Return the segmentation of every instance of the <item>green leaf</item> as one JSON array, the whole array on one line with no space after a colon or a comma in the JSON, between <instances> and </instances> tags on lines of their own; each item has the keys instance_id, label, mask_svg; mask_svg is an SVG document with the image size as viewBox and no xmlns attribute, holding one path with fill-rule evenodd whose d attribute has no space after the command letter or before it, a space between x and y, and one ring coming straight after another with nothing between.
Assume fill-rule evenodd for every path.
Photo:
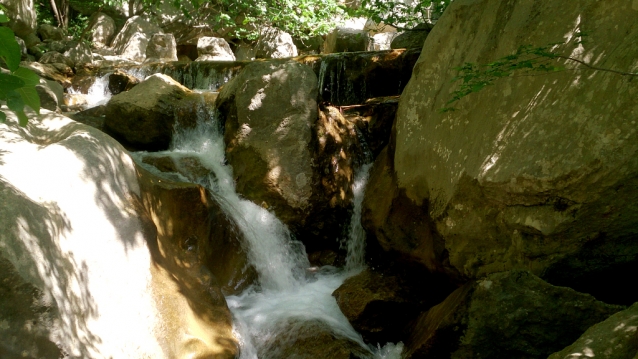
<instances>
[{"instance_id":1,"label":"green leaf","mask_svg":"<svg viewBox=\"0 0 638 359\"><path fill-rule=\"evenodd\" d=\"M18 110L20 111L14 111L16 114L19 120L19 125L23 127L25 127L26 126L28 122L28 118L24 111L22 110Z\"/></svg>"},{"instance_id":2,"label":"green leaf","mask_svg":"<svg viewBox=\"0 0 638 359\"><path fill-rule=\"evenodd\" d=\"M40 114L40 99L36 90L35 87L23 87L15 91L19 93L24 104L32 108L36 113Z\"/></svg>"},{"instance_id":3,"label":"green leaf","mask_svg":"<svg viewBox=\"0 0 638 359\"><path fill-rule=\"evenodd\" d=\"M4 23L9 22L9 18L4 14L0 14L0 23Z\"/></svg>"},{"instance_id":4,"label":"green leaf","mask_svg":"<svg viewBox=\"0 0 638 359\"><path fill-rule=\"evenodd\" d=\"M39 84L40 79L38 75L36 74L31 70L23 67L19 67L16 71L13 72L13 75L23 80L25 85L23 86L35 86Z\"/></svg>"},{"instance_id":5,"label":"green leaf","mask_svg":"<svg viewBox=\"0 0 638 359\"><path fill-rule=\"evenodd\" d=\"M0 123L4 123L5 122L7 117L5 113L1 111L0 112Z\"/></svg>"},{"instance_id":6,"label":"green leaf","mask_svg":"<svg viewBox=\"0 0 638 359\"><path fill-rule=\"evenodd\" d=\"M16 41L15 36L12 30L7 27L0 27L0 57L4 58L5 61L10 71L15 71L18 69L21 57L21 51L20 47Z\"/></svg>"},{"instance_id":7,"label":"green leaf","mask_svg":"<svg viewBox=\"0 0 638 359\"><path fill-rule=\"evenodd\" d=\"M0 92L6 92L15 90L24 86L25 82L20 77L10 74L0 73Z\"/></svg>"}]
</instances>

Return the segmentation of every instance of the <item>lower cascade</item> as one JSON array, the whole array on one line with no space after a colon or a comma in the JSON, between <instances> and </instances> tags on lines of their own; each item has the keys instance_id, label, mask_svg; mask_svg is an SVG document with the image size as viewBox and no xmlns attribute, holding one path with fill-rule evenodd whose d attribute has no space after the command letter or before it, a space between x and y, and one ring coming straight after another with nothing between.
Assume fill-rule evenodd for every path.
<instances>
[{"instance_id":1,"label":"lower cascade","mask_svg":"<svg viewBox=\"0 0 638 359\"><path fill-rule=\"evenodd\" d=\"M303 245L292 237L286 226L274 215L266 209L250 201L241 198L235 191L232 168L225 163L225 146L221 127L213 111L202 111L197 127L188 129L180 128L176 130L170 150L159 152L139 152L134 154L136 161L157 174L162 174L141 160L146 157L171 157L178 167L180 158L195 157L210 171L209 175L196 179L198 183L209 190L241 232L245 242L241 244L258 275L257 282L236 295L228 295L226 299L234 320L234 330L241 346L240 359L273 358L287 357L286 348L298 341L305 331L315 336L317 330L329 331L332 336L358 345L357 356L364 358L400 358L403 350L403 343L375 347L365 343L360 334L356 332L341 311L332 293L349 277L362 271L365 267L364 255L365 235L360 223L363 194L371 164L361 166L353 183L354 201L354 211L347 239L344 244L347 249L346 264L344 268L329 266L311 267Z\"/></svg>"}]
</instances>

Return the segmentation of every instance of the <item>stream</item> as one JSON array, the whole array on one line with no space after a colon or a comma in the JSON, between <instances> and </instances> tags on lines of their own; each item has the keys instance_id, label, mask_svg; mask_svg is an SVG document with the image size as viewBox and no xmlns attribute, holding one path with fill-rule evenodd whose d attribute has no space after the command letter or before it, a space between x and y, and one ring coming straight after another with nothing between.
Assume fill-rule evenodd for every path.
<instances>
[{"instance_id":1,"label":"stream","mask_svg":"<svg viewBox=\"0 0 638 359\"><path fill-rule=\"evenodd\" d=\"M355 331L341 311L332 293L349 277L358 273L364 269L365 235L360 223L362 199L371 164L364 165L358 170L353 187L354 197L354 209L348 237L341 244L347 251L346 266L342 268L327 266L319 268L311 267L302 243L293 239L288 229L274 214L237 194L231 168L225 161L225 146L220 124L213 108L200 108L197 127L188 129L176 128L170 150L159 152L143 152L131 153L136 162L160 176L168 176L151 166L143 163L142 158L149 156L170 156L178 166L180 157L196 157L204 167L210 170L210 174L197 180L199 184L209 189L226 214L237 226L244 236L242 246L258 274L258 281L239 294L225 297L234 319L234 331L241 348L240 359L254 359L281 358L284 353L277 352L276 348L285 347L286 341L295 342L297 330L306 323L318 324L324 331L327 327L332 336L358 344L361 349L358 355L369 358L401 358L403 344L388 343L383 346L364 343L360 334ZM97 80L91 93L109 96L104 77ZM170 173L170 178L185 181L190 181L178 173ZM105 100L94 96L91 104L102 104Z\"/></svg>"}]
</instances>

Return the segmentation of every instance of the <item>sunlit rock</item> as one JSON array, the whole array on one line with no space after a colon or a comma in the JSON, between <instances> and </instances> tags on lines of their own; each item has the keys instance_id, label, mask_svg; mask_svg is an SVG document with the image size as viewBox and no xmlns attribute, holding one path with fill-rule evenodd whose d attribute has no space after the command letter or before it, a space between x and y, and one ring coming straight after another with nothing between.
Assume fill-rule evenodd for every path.
<instances>
[{"instance_id":1,"label":"sunlit rock","mask_svg":"<svg viewBox=\"0 0 638 359\"><path fill-rule=\"evenodd\" d=\"M223 38L213 37L200 37L197 42L197 48L198 56L195 61L235 61L235 57L228 43Z\"/></svg>"},{"instance_id":2,"label":"sunlit rock","mask_svg":"<svg viewBox=\"0 0 638 359\"><path fill-rule=\"evenodd\" d=\"M34 34L37 26L36 22L37 16L33 0L0 0L0 4L4 6L6 10L5 14L9 17L9 21L8 26L14 31L16 35L23 39L30 34Z\"/></svg>"},{"instance_id":3,"label":"sunlit rock","mask_svg":"<svg viewBox=\"0 0 638 359\"><path fill-rule=\"evenodd\" d=\"M149 41L152 35L158 33L163 33L160 27L139 16L133 16L127 20L123 27L113 40L111 45L118 54L127 59L139 62L145 61L146 53L146 49Z\"/></svg>"},{"instance_id":4,"label":"sunlit rock","mask_svg":"<svg viewBox=\"0 0 638 359\"><path fill-rule=\"evenodd\" d=\"M568 286L606 301L629 304L638 300L638 292L616 284L612 279L638 271L638 219L636 205L638 198L638 134L635 129L638 107L634 75L624 75L613 71L636 72L638 24L633 20L638 10L629 2L618 4L594 1L574 2L536 1L532 9L527 2L453 1L427 38L412 78L402 94L397 115L394 166L399 188L414 205L428 212L441 245L449 254L449 264L469 279L513 268L527 268L554 284ZM460 84L451 82L457 74L456 68L467 62L486 64L512 54L521 46L550 46L558 41L567 42L550 47L552 52L563 57L546 60L550 66L563 66L567 70L552 72L516 72L452 104L447 104ZM576 61L582 61L598 68L594 70ZM455 111L441 112L443 108L451 106Z\"/></svg>"},{"instance_id":5,"label":"sunlit rock","mask_svg":"<svg viewBox=\"0 0 638 359\"><path fill-rule=\"evenodd\" d=\"M90 48L87 44L82 42L78 42L78 43L63 54L73 62L73 67L79 67L83 65L90 64L93 62L93 55Z\"/></svg>"},{"instance_id":6,"label":"sunlit rock","mask_svg":"<svg viewBox=\"0 0 638 359\"><path fill-rule=\"evenodd\" d=\"M74 74L72 69L67 65L63 63L42 64L37 62L22 62L21 66L25 67L33 71L38 75L49 80L55 81L61 84L66 88L71 86L71 79Z\"/></svg>"},{"instance_id":7,"label":"sunlit rock","mask_svg":"<svg viewBox=\"0 0 638 359\"><path fill-rule=\"evenodd\" d=\"M34 357L58 358L61 354L81 358L186 358L201 357L236 358L237 344L232 332L230 313L218 287L204 268L186 267L180 256L165 257L170 248L158 245L158 232L144 206L133 161L120 145L99 131L44 110L41 119L31 116L27 127L19 127L13 114L5 106L1 110L8 114L7 122L0 125L0 229L0 303L0 348L3 358Z\"/></svg>"},{"instance_id":8,"label":"sunlit rock","mask_svg":"<svg viewBox=\"0 0 638 359\"><path fill-rule=\"evenodd\" d=\"M579 293L569 288L552 286L527 271L510 271L490 275L481 280L471 281L451 294L445 301L418 317L411 331L411 337L406 343L408 358L531 358L543 358L577 339L587 328L624 308L597 301L590 295Z\"/></svg>"},{"instance_id":9,"label":"sunlit rock","mask_svg":"<svg viewBox=\"0 0 638 359\"><path fill-rule=\"evenodd\" d=\"M255 58L285 58L294 57L298 55L297 47L296 47L290 34L274 27L267 27L260 30L260 36L255 46Z\"/></svg>"},{"instance_id":10,"label":"sunlit rock","mask_svg":"<svg viewBox=\"0 0 638 359\"><path fill-rule=\"evenodd\" d=\"M177 53L175 39L172 34L153 34L146 49L146 62L164 62L177 61Z\"/></svg>"},{"instance_id":11,"label":"sunlit rock","mask_svg":"<svg viewBox=\"0 0 638 359\"><path fill-rule=\"evenodd\" d=\"M115 34L116 29L115 20L102 12L97 12L89 17L88 23L88 27L86 31L89 36L90 40L94 47L101 48L109 45Z\"/></svg>"},{"instance_id":12,"label":"sunlit rock","mask_svg":"<svg viewBox=\"0 0 638 359\"><path fill-rule=\"evenodd\" d=\"M120 140L124 143L138 149L155 150L167 149L171 140L175 123L179 120L182 125L192 127L196 123L198 106L202 106L205 101L203 96L194 93L168 76L160 74L154 74L130 90L113 96L107 104L105 116L105 127Z\"/></svg>"},{"instance_id":13,"label":"sunlit rock","mask_svg":"<svg viewBox=\"0 0 638 359\"><path fill-rule=\"evenodd\" d=\"M38 61L39 63L44 64L51 64L58 63L63 64L69 67L73 67L74 63L70 58L59 52L53 51L48 51L43 54Z\"/></svg>"},{"instance_id":14,"label":"sunlit rock","mask_svg":"<svg viewBox=\"0 0 638 359\"><path fill-rule=\"evenodd\" d=\"M571 345L560 351L549 356L548 359L564 359L592 357L599 357L611 359L634 359L638 354L638 302L629 308L619 312L611 316L602 322L594 325L587 330L582 336Z\"/></svg>"}]
</instances>

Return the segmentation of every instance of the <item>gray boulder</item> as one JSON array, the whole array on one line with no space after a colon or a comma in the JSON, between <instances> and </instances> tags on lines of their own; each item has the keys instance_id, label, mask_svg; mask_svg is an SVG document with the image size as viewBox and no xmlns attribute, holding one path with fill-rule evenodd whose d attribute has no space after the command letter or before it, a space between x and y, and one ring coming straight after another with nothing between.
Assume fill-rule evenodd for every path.
<instances>
[{"instance_id":1,"label":"gray boulder","mask_svg":"<svg viewBox=\"0 0 638 359\"><path fill-rule=\"evenodd\" d=\"M113 40L111 45L117 54L121 55L123 58L139 62L143 62L146 57L146 49L152 35L158 33L163 33L160 27L139 16L133 16L127 20L123 27Z\"/></svg>"},{"instance_id":2,"label":"gray boulder","mask_svg":"<svg viewBox=\"0 0 638 359\"><path fill-rule=\"evenodd\" d=\"M172 34L153 34L146 49L146 62L164 62L177 61L177 54L175 38Z\"/></svg>"},{"instance_id":3,"label":"gray boulder","mask_svg":"<svg viewBox=\"0 0 638 359\"><path fill-rule=\"evenodd\" d=\"M185 126L194 125L196 121L198 105L203 99L168 76L161 74L156 74L149 77L128 91L113 96L107 104L105 114L105 128L114 136L125 144L133 148L148 150L167 150L172 138L174 125L178 119Z\"/></svg>"},{"instance_id":4,"label":"gray boulder","mask_svg":"<svg viewBox=\"0 0 638 359\"><path fill-rule=\"evenodd\" d=\"M199 38L197 42L197 46L198 58L194 61L235 61L235 57L228 43L222 38L204 36Z\"/></svg>"},{"instance_id":5,"label":"gray boulder","mask_svg":"<svg viewBox=\"0 0 638 359\"><path fill-rule=\"evenodd\" d=\"M64 98L64 91L63 86L58 83L50 80L40 79L39 85L36 85L36 90L40 99L41 107L47 109L51 111L55 111L59 110L60 106L63 102Z\"/></svg>"},{"instance_id":6,"label":"gray boulder","mask_svg":"<svg viewBox=\"0 0 638 359\"><path fill-rule=\"evenodd\" d=\"M25 38L26 36L31 34L35 35L37 23L36 22L37 17L33 0L0 0L0 4L6 8L6 14L10 20L8 25L18 37Z\"/></svg>"},{"instance_id":7,"label":"gray boulder","mask_svg":"<svg viewBox=\"0 0 638 359\"><path fill-rule=\"evenodd\" d=\"M427 37L432 29L433 25L425 23L417 25L414 29L405 31L394 38L391 42L391 49L410 48L422 48L425 41Z\"/></svg>"},{"instance_id":8,"label":"gray boulder","mask_svg":"<svg viewBox=\"0 0 638 359\"><path fill-rule=\"evenodd\" d=\"M88 20L89 26L86 32L90 34L90 39L94 46L98 48L101 48L109 45L115 34L116 29L116 25L114 20L109 16L101 12L97 12L92 15Z\"/></svg>"},{"instance_id":9,"label":"gray boulder","mask_svg":"<svg viewBox=\"0 0 638 359\"><path fill-rule=\"evenodd\" d=\"M293 41L291 35L279 29L272 27L267 27L261 30L260 36L255 46L255 58L286 58L298 56L297 48Z\"/></svg>"},{"instance_id":10,"label":"gray boulder","mask_svg":"<svg viewBox=\"0 0 638 359\"><path fill-rule=\"evenodd\" d=\"M609 70L634 71L636 66L630 59L638 52L638 23L632 20L636 10L627 3L621 6L592 0L577 2L535 1L533 18L518 15L529 9L520 2L505 6L499 0L453 1L428 37L411 79L402 94L396 118L396 150L392 159L398 187L410 202L428 214L423 221L444 252L439 265L459 272L464 278L478 278L490 273L516 268L528 268L551 283L571 287L606 301L629 304L638 300L638 292L615 284L610 278L625 276L638 270L638 160L638 134L634 124L638 110L632 76L622 75ZM574 37L566 44L555 46L555 53L593 64L602 70L590 70L575 61L555 60L550 63L570 70L504 78L454 103L455 111L442 112L459 84L450 82L457 74L456 68L467 62L489 63L515 52L520 46L530 44L545 46L564 38L578 19L585 19L580 25L596 43L596 48L580 52L579 39ZM426 264L433 257L431 252L416 250L421 244L398 249L391 242L388 250L399 250ZM492 37L472 37L467 34L496 34ZM628 34L611 40L611 33Z\"/></svg>"},{"instance_id":11,"label":"gray boulder","mask_svg":"<svg viewBox=\"0 0 638 359\"><path fill-rule=\"evenodd\" d=\"M79 41L76 45L64 53L65 56L70 59L73 64L73 67L78 67L82 65L89 64L93 62L94 58L89 45Z\"/></svg>"},{"instance_id":12,"label":"gray boulder","mask_svg":"<svg viewBox=\"0 0 638 359\"><path fill-rule=\"evenodd\" d=\"M61 53L54 51L50 51L43 54L40 58L38 62L42 64L55 64L53 63L65 64L66 66L73 67L74 63L70 58Z\"/></svg>"}]
</instances>

